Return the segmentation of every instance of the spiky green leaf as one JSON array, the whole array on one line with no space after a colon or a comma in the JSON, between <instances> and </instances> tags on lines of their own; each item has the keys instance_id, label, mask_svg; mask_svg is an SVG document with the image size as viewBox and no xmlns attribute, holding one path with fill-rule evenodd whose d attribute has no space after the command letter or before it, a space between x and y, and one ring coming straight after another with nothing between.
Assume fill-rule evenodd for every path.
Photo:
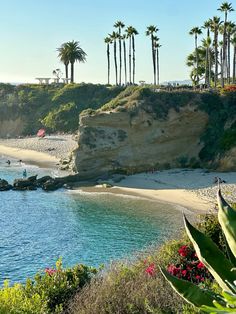
<instances>
[{"instance_id":1,"label":"spiky green leaf","mask_svg":"<svg viewBox=\"0 0 236 314\"><path fill-rule=\"evenodd\" d=\"M220 189L219 189L217 197L218 204L219 208L218 215L219 222L225 235L226 239L231 250L235 257L236 257L236 210L230 207L228 203L226 202L222 196Z\"/></svg>"},{"instance_id":2,"label":"spiky green leaf","mask_svg":"<svg viewBox=\"0 0 236 314\"><path fill-rule=\"evenodd\" d=\"M189 303L198 307L200 307L204 305L209 306L213 306L213 302L215 298L215 296L212 292L205 290L201 289L196 285L188 281L182 280L175 277L171 275L164 269L160 267L161 272L177 293L182 297Z\"/></svg>"},{"instance_id":3,"label":"spiky green leaf","mask_svg":"<svg viewBox=\"0 0 236 314\"><path fill-rule=\"evenodd\" d=\"M226 282L232 283L233 285L233 281L236 280L236 275L234 271L232 272L231 270L233 267L232 263L228 260L213 241L190 224L184 215L184 220L186 231L190 239L194 246L196 252L198 256L201 261L205 265L222 288L227 291L231 291L231 286Z\"/></svg>"}]
</instances>

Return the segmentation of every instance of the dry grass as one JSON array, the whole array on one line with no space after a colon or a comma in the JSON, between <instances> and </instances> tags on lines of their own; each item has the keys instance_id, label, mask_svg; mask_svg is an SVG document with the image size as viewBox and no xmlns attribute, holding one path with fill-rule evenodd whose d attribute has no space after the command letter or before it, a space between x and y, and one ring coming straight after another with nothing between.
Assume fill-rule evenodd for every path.
<instances>
[{"instance_id":1,"label":"dry grass","mask_svg":"<svg viewBox=\"0 0 236 314\"><path fill-rule=\"evenodd\" d=\"M158 269L157 265L166 266L170 261L174 261L176 253L176 248L184 243L180 241L172 241L162 249L154 251L148 257L140 256L134 263L120 263L112 264L108 269L104 270L86 287L74 298L70 305L67 313L76 314L146 314L169 313L184 313L183 306L186 306L182 298L179 297L165 280ZM155 264L155 271L153 276L145 272L148 266L153 263ZM195 313L188 305L187 313Z\"/></svg>"}]
</instances>

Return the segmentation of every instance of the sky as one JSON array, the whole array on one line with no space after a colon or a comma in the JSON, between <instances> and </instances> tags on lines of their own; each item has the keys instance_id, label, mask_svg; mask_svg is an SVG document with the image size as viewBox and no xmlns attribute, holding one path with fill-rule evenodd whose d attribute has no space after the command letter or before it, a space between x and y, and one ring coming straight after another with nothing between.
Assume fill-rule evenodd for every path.
<instances>
[{"instance_id":1,"label":"sky","mask_svg":"<svg viewBox=\"0 0 236 314\"><path fill-rule=\"evenodd\" d=\"M188 79L190 70L186 65L186 57L194 48L194 38L187 34L192 27L203 25L204 21L215 15L224 17L217 9L223 1L215 0L144 0L98 0L42 0L38 1L30 0L0 0L0 9L1 13L0 24L0 40L1 44L0 55L0 82L36 82L35 77L53 77L52 70L60 68L64 74L64 66L57 57L57 49L62 43L73 40L78 41L83 49L87 54L87 63L75 65L75 82L107 83L107 67L106 46L103 39L112 32L114 23L118 20L123 21L127 27L131 25L138 29L139 34L136 38L136 81L143 80L147 82L152 82L152 62L150 38L144 35L147 25L156 25L159 29L158 36L162 46L160 50L160 78L161 82L165 81L182 80ZM236 11L229 15L230 20L236 21ZM114 69L112 59L111 80L114 84ZM236 9L236 2L232 1L235 9Z\"/></svg>"}]
</instances>

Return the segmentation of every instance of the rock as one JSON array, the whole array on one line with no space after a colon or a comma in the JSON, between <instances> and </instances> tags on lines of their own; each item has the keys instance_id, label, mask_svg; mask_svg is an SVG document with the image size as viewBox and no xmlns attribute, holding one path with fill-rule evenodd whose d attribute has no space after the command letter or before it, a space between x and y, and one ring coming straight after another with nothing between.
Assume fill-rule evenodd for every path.
<instances>
[{"instance_id":1,"label":"rock","mask_svg":"<svg viewBox=\"0 0 236 314\"><path fill-rule=\"evenodd\" d=\"M59 181L55 179L51 179L42 184L42 189L46 191L54 191L64 186L62 185L65 183L61 182L57 182Z\"/></svg>"},{"instance_id":2,"label":"rock","mask_svg":"<svg viewBox=\"0 0 236 314\"><path fill-rule=\"evenodd\" d=\"M27 178L29 180L27 181L35 182L37 180L37 176L39 175L33 175L35 176L31 176Z\"/></svg>"},{"instance_id":3,"label":"rock","mask_svg":"<svg viewBox=\"0 0 236 314\"><path fill-rule=\"evenodd\" d=\"M34 183L33 181L28 179L28 178L24 179L15 179L13 183L13 190L33 190L37 189L36 184L36 180Z\"/></svg>"},{"instance_id":4,"label":"rock","mask_svg":"<svg viewBox=\"0 0 236 314\"><path fill-rule=\"evenodd\" d=\"M5 179L0 179L0 191L7 191L11 189L12 189L12 185L9 184L8 181L4 180Z\"/></svg>"},{"instance_id":5,"label":"rock","mask_svg":"<svg viewBox=\"0 0 236 314\"><path fill-rule=\"evenodd\" d=\"M36 182L38 187L40 187L46 182L49 180L50 180L54 179L50 176L44 176L38 179L37 180Z\"/></svg>"}]
</instances>

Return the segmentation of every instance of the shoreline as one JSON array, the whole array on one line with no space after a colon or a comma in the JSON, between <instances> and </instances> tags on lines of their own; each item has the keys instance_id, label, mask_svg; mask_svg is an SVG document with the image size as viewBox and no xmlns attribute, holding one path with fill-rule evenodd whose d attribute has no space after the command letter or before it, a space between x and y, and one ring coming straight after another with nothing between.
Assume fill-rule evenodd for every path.
<instances>
[{"instance_id":1,"label":"shoreline","mask_svg":"<svg viewBox=\"0 0 236 314\"><path fill-rule=\"evenodd\" d=\"M129 188L125 188L117 186L110 188L104 188L101 186L96 186L92 187L81 187L78 189L70 191L76 194L81 192L92 193L98 193L111 194L124 197L127 196L135 197L147 200L148 201L155 201L159 203L167 204L171 205L175 207L181 207L182 212L190 211L193 213L202 213L207 212L211 209L213 209L215 204L210 201L207 201L202 199L192 192L187 190L179 190L175 189L163 190L152 190Z\"/></svg>"},{"instance_id":2,"label":"shoreline","mask_svg":"<svg viewBox=\"0 0 236 314\"><path fill-rule=\"evenodd\" d=\"M135 196L150 200L182 207L191 211L201 213L207 212L215 208L216 200L217 185L212 183L215 177L221 177L227 182L222 187L222 193L225 197L227 201L236 203L236 172L223 173L217 172L212 172L202 169L168 169L170 170L157 171L154 173L141 173L123 177L119 182L112 179L105 181L113 185L110 189L102 186L83 186L82 182L76 188L71 190L72 193L78 193L81 191L91 193L107 193L126 196ZM55 156L59 154L65 157L70 153L71 145L75 145L69 136L53 136L43 140L35 141L35 139L24 139L0 140L0 155L8 156L17 159L22 159L23 163L33 164L43 168L58 169L59 158ZM54 144L54 149L49 151L48 146ZM22 141L25 145L27 149L22 147ZM31 142L36 145L31 147ZM29 147L34 149L28 149Z\"/></svg>"},{"instance_id":3,"label":"shoreline","mask_svg":"<svg viewBox=\"0 0 236 314\"><path fill-rule=\"evenodd\" d=\"M21 159L24 163L35 165L36 165L43 168L53 168L53 169L57 168L59 161L59 159L52 155L41 152L40 152L33 150L11 147L0 144L0 155L17 159Z\"/></svg>"}]
</instances>

